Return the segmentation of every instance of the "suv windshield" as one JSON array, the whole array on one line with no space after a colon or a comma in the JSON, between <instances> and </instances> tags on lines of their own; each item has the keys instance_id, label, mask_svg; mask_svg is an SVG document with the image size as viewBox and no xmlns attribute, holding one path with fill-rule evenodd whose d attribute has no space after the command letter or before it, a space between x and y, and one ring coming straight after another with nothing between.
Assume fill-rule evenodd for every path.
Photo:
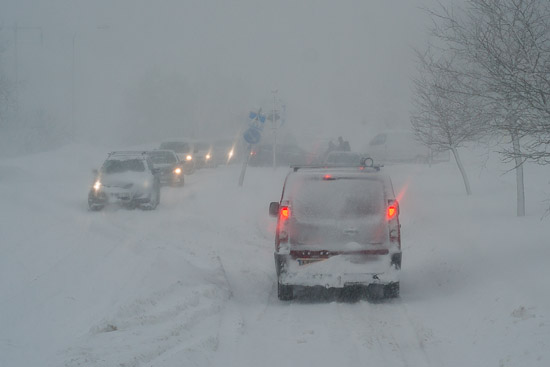
<instances>
[{"instance_id":1,"label":"suv windshield","mask_svg":"<svg viewBox=\"0 0 550 367\"><path fill-rule=\"evenodd\" d=\"M169 163L169 164L177 162L176 158L173 153L165 151L154 151L149 154L153 163L161 164L164 163Z\"/></svg>"},{"instance_id":2,"label":"suv windshield","mask_svg":"<svg viewBox=\"0 0 550 367\"><path fill-rule=\"evenodd\" d=\"M126 172L128 171L141 172L145 171L145 166L143 160L139 159L131 159L119 160L112 159L105 161L105 162L102 168L102 171L107 174L120 173Z\"/></svg>"},{"instance_id":3,"label":"suv windshield","mask_svg":"<svg viewBox=\"0 0 550 367\"><path fill-rule=\"evenodd\" d=\"M293 212L296 218L323 219L355 218L376 215L384 215L384 188L382 182L374 179L353 179L339 178L334 180L308 178L294 181L286 198L291 201Z\"/></svg>"}]
</instances>

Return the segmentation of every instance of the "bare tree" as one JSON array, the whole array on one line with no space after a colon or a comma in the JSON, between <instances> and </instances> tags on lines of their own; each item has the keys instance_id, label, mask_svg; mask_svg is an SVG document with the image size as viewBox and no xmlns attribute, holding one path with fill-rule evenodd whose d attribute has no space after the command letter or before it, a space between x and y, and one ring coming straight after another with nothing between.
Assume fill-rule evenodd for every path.
<instances>
[{"instance_id":1,"label":"bare tree","mask_svg":"<svg viewBox=\"0 0 550 367\"><path fill-rule=\"evenodd\" d=\"M503 135L509 138L510 145L500 151L505 159L514 161L517 181L517 214L522 217L525 213L523 179L523 164L527 159L543 164L550 163L550 153L547 146L550 141L550 109L548 104L550 95L550 3L546 0L467 0L465 8L449 9L442 6L439 12L431 12L434 22L433 34L444 47L445 51L461 61L460 77L469 87L467 93L478 98L484 111L481 121L493 135Z\"/></svg>"},{"instance_id":2,"label":"bare tree","mask_svg":"<svg viewBox=\"0 0 550 367\"><path fill-rule=\"evenodd\" d=\"M434 60L434 56L429 52L423 53L417 52L418 66L418 77L414 79L413 111L411 115L411 123L416 136L424 144L433 150L442 151L450 150L452 152L463 179L467 195L471 195L471 190L468 178L460 157L458 149L468 142L475 140L481 134L483 125L479 124L480 112L479 100L468 92L461 91L467 85L460 73L455 71L456 67L451 59L446 59L442 55L438 60Z\"/></svg>"}]
</instances>

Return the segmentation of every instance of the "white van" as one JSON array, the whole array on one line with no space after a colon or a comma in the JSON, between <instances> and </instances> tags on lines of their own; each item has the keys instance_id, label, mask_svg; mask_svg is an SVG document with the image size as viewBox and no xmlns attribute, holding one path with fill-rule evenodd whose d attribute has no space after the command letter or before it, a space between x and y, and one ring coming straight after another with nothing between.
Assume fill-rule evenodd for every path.
<instances>
[{"instance_id":1,"label":"white van","mask_svg":"<svg viewBox=\"0 0 550 367\"><path fill-rule=\"evenodd\" d=\"M376 135L369 143L365 150L376 162L387 163L406 163L410 162L423 163L430 163L446 161L450 161L450 155L449 151L439 152L433 151L418 141L413 133L408 131L386 131Z\"/></svg>"}]
</instances>

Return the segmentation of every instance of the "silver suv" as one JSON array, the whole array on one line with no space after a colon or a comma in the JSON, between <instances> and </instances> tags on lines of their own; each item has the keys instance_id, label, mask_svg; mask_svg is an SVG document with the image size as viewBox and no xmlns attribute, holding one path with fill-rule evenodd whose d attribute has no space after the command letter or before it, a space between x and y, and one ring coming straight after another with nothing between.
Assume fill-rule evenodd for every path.
<instances>
[{"instance_id":1,"label":"silver suv","mask_svg":"<svg viewBox=\"0 0 550 367\"><path fill-rule=\"evenodd\" d=\"M158 205L160 201L160 182L158 172L154 167L147 152L121 151L110 153L100 169L96 172L96 177L90 190L88 196L88 204L90 209L95 211L100 210L106 205L110 203L118 203L131 208L137 207L150 210L155 209Z\"/></svg>"},{"instance_id":2,"label":"silver suv","mask_svg":"<svg viewBox=\"0 0 550 367\"><path fill-rule=\"evenodd\" d=\"M277 218L274 253L278 286L278 297L282 300L293 299L298 289L315 287L358 290L361 294L375 298L399 296L399 272L401 265L401 239L398 204L394 194L390 178L380 172L380 167L371 166L339 168L294 167L285 180L281 200L270 204L269 213Z\"/></svg>"}]
</instances>

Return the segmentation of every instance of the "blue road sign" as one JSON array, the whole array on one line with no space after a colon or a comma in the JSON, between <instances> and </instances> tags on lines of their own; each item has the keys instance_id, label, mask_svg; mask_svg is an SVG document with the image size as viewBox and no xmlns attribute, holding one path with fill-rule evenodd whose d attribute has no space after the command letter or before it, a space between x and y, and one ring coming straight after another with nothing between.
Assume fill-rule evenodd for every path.
<instances>
[{"instance_id":1,"label":"blue road sign","mask_svg":"<svg viewBox=\"0 0 550 367\"><path fill-rule=\"evenodd\" d=\"M257 144L261 139L261 133L259 129L254 127L250 127L244 132L243 136L246 142L250 144Z\"/></svg>"},{"instance_id":2,"label":"blue road sign","mask_svg":"<svg viewBox=\"0 0 550 367\"><path fill-rule=\"evenodd\" d=\"M256 119L262 123L264 123L266 119L266 115L261 113L261 111L259 114L256 112L251 111L249 115L249 118L252 120L256 120Z\"/></svg>"}]
</instances>

